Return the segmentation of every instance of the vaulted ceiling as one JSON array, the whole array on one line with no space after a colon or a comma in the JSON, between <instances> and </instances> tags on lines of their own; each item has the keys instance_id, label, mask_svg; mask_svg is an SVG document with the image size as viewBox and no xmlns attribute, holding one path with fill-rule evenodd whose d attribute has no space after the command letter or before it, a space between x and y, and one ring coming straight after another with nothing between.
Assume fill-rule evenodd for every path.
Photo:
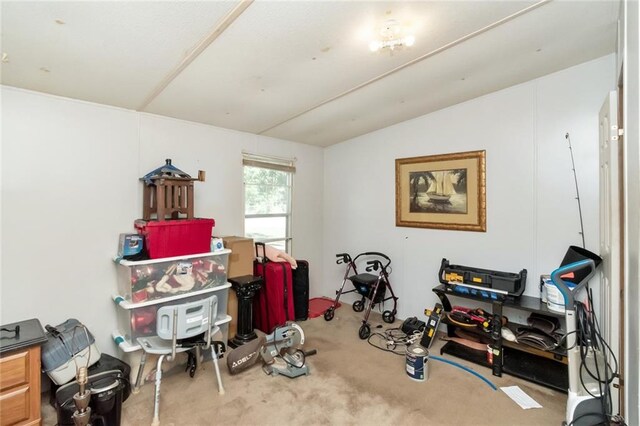
<instances>
[{"instance_id":1,"label":"vaulted ceiling","mask_svg":"<svg viewBox=\"0 0 640 426\"><path fill-rule=\"evenodd\" d=\"M195 2L2 2L2 84L305 143L327 146L614 52L619 4L618 0L602 1L296 1L223 1ZM391 18L416 37L414 46L370 52L369 44Z\"/></svg>"}]
</instances>

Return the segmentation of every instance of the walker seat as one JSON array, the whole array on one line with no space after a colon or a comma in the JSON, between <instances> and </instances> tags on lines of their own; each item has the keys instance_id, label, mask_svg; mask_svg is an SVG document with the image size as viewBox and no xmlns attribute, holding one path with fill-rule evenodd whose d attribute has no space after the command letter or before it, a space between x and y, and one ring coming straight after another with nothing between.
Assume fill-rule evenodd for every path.
<instances>
[{"instance_id":1,"label":"walker seat","mask_svg":"<svg viewBox=\"0 0 640 426\"><path fill-rule=\"evenodd\" d=\"M379 303L383 300L386 293L386 286L384 285L380 286L379 285L374 298L373 294L373 288L376 283L378 279L378 276L372 274L366 273L355 275L348 278L353 284L358 293L364 297L370 299L372 299L374 303Z\"/></svg>"}]
</instances>

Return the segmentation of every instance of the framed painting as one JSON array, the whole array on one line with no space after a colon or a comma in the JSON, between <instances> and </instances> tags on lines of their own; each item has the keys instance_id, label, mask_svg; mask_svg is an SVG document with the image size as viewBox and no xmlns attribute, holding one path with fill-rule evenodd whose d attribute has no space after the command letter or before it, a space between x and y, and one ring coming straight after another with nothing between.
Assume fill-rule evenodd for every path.
<instances>
[{"instance_id":1,"label":"framed painting","mask_svg":"<svg viewBox=\"0 0 640 426\"><path fill-rule=\"evenodd\" d=\"M486 215L485 150L429 156L396 159L396 226L414 227L486 232Z\"/></svg>"}]
</instances>

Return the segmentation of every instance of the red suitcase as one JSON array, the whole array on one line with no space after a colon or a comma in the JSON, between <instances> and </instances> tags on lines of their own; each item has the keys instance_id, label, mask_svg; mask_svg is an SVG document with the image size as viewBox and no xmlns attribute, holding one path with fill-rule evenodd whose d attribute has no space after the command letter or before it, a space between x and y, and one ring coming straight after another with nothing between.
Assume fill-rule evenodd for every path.
<instances>
[{"instance_id":1,"label":"red suitcase","mask_svg":"<svg viewBox=\"0 0 640 426\"><path fill-rule=\"evenodd\" d=\"M271 333L276 326L282 325L287 321L292 321L295 319L293 295L292 273L291 266L288 262L269 262L264 255L261 261L257 259L254 263L254 275L259 276L263 278L263 285L257 296L254 300L254 315L255 327L266 333ZM256 255L258 252L258 247L263 246L262 254L264 254L264 243L256 243Z\"/></svg>"}]
</instances>

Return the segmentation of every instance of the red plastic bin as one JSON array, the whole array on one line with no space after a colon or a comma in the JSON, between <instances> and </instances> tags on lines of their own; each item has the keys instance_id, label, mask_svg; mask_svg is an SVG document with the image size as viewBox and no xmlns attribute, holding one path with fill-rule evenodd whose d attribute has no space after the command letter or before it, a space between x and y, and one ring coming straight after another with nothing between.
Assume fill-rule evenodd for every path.
<instances>
[{"instance_id":1,"label":"red plastic bin","mask_svg":"<svg viewBox=\"0 0 640 426\"><path fill-rule=\"evenodd\" d=\"M135 220L134 225L138 233L145 236L145 242L150 258L154 259L178 256L197 254L210 252L212 230L215 223L214 219L209 219L199 218L197 219L157 221L153 221Z\"/></svg>"}]
</instances>

